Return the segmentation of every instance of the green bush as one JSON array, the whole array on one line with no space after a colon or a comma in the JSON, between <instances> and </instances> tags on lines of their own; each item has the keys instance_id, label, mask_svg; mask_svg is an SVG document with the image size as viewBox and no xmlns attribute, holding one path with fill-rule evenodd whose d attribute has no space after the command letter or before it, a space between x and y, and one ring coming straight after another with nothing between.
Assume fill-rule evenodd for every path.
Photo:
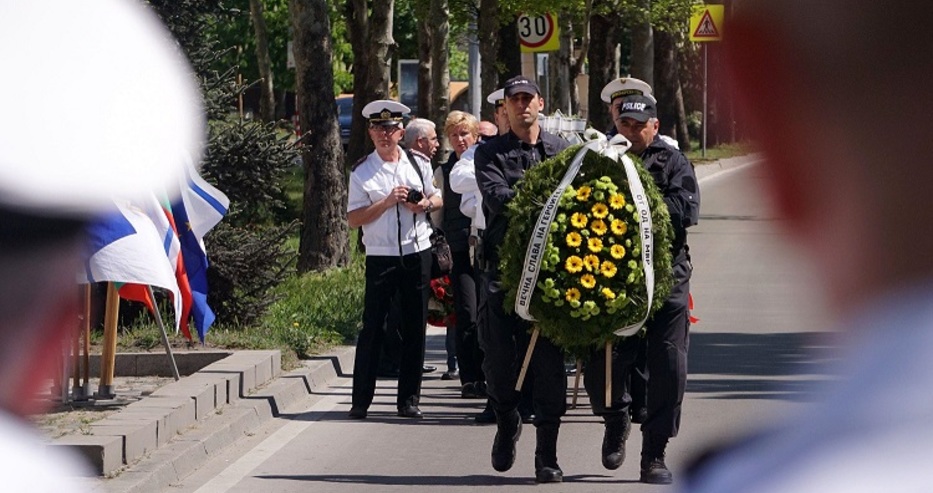
<instances>
[{"instance_id":1,"label":"green bush","mask_svg":"<svg viewBox=\"0 0 933 493\"><path fill-rule=\"evenodd\" d=\"M354 341L362 326L363 299L365 283L363 262L359 258L346 267L333 269L323 272L312 272L289 278L273 291L280 299L271 306L262 324L270 331L282 335L299 355L309 354L309 348L320 346Z\"/></svg>"}]
</instances>

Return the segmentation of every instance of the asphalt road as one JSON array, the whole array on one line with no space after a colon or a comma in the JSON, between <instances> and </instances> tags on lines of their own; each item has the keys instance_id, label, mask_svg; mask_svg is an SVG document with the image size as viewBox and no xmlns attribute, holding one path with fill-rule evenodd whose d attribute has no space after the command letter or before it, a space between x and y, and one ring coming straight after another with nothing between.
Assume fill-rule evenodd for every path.
<instances>
[{"instance_id":1,"label":"asphalt road","mask_svg":"<svg viewBox=\"0 0 933 493\"><path fill-rule=\"evenodd\" d=\"M470 416L481 409L482 401L460 399L457 384L440 380L440 372L426 375L422 403L426 418L417 422L395 417L395 381L381 380L367 421L347 421L351 379L339 378L327 389L230 449L169 490L176 492L463 492L487 491L622 492L657 492L671 489L637 483L641 437L636 428L628 444L629 458L618 471L606 471L600 464L601 425L592 415L582 390L577 408L569 412L561 429L558 451L566 482L558 485L536 485L533 480L534 429L528 424L519 443L517 464L503 475L491 469L489 454L495 427L475 425ZM690 459L710 444L733 437L748 427L796 409L815 395L807 391L807 384L827 378L815 367L826 359L831 342L821 330L827 325L808 270L780 240L779 223L772 217L755 186L761 178L760 167L751 164L701 179L702 208L700 225L691 230L690 243L695 267L692 289L696 304L694 314L701 319L691 330L688 387L680 435L669 444L668 461L677 481ZM428 361L442 368L444 356L442 329L429 329Z\"/></svg>"}]
</instances>

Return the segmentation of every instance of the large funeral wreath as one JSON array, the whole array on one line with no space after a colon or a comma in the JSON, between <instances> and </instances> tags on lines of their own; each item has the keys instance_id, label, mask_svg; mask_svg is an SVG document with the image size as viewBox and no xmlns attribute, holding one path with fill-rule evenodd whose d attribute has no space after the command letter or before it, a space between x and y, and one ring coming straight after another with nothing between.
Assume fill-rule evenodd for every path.
<instances>
[{"instance_id":1,"label":"large funeral wreath","mask_svg":"<svg viewBox=\"0 0 933 493\"><path fill-rule=\"evenodd\" d=\"M639 216L622 162L596 151L585 153L580 171L561 196L540 259L537 281L533 291L529 310L542 334L560 346L577 353L613 340L617 329L636 324L657 310L669 294L674 283L671 248L673 233L669 214L660 191L637 157L630 156L641 180L650 210L653 245L654 292L651 307L648 301ZM509 228L500 250L501 281L506 289L505 309L514 312L516 295L523 274L529 242L546 201L557 188L581 146L577 144L529 170L517 185L517 194L508 205Z\"/></svg>"}]
</instances>

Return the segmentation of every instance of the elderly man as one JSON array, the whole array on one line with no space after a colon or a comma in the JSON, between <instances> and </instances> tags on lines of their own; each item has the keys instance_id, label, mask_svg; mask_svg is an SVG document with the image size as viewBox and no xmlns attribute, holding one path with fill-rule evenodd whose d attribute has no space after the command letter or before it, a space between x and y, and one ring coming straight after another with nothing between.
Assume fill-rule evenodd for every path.
<instances>
[{"instance_id":1,"label":"elderly man","mask_svg":"<svg viewBox=\"0 0 933 493\"><path fill-rule=\"evenodd\" d=\"M407 125L404 132L403 145L412 152L416 158L421 160L429 166L439 146L439 142L436 131L436 126L434 122L430 120L422 118L413 118Z\"/></svg>"},{"instance_id":2,"label":"elderly man","mask_svg":"<svg viewBox=\"0 0 933 493\"><path fill-rule=\"evenodd\" d=\"M905 3L829 0L819 2L751 0L735 9L725 47L738 102L765 155L762 183L782 220L775 223L809 255L810 265L820 276L827 300L847 344L833 373L838 376L816 389L817 401L752 437L730 447L698 468L687 490L701 492L923 492L931 490L933 471L928 465L933 452L933 304L933 231L933 211L926 188L933 180L933 120L933 102L927 84L933 74L933 51L907 48L929 45L933 9ZM820 124L802 124L806 114L817 116Z\"/></svg>"},{"instance_id":3,"label":"elderly man","mask_svg":"<svg viewBox=\"0 0 933 493\"><path fill-rule=\"evenodd\" d=\"M491 453L492 465L498 472L510 469L515 459L515 445L520 436L522 420L517 409L521 395L515 390L520 362L528 343L530 323L504 311L504 293L499 279L498 264L498 249L504 239L508 223L505 206L515 195L514 186L527 169L555 155L570 145L565 140L541 130L537 116L545 107L536 83L522 76L510 78L503 86L511 131L475 149L476 176L487 216L484 249L487 265L483 274L486 303L485 323L480 324L480 344L485 353L483 368L487 378L487 391L494 407L498 428ZM564 476L557 462L557 442L561 418L566 412L566 378L563 352L549 340L542 337L538 341L530 367L535 379L534 394L536 438L535 463L536 482L560 482Z\"/></svg>"},{"instance_id":4,"label":"elderly man","mask_svg":"<svg viewBox=\"0 0 933 493\"><path fill-rule=\"evenodd\" d=\"M87 224L115 210L115 201L140 199L176 186L191 161L198 162L203 145L205 127L196 80L158 18L139 2L101 0L85 4L50 0L33 2L8 2L0 6L0 58L15 76L0 79L0 93L8 95L0 119L0 372L5 376L0 384L0 471L6 491L77 492L88 486L72 476L87 475L86 465L55 447L48 447L28 424L27 415L41 411L32 397L56 372L62 343L72 335L79 317L76 276L85 267L87 251ZM48 115L55 114L58 125L68 131L57 133L52 146L43 131ZM68 72L68 84L61 84L61 72ZM45 34L48 28L57 33L53 39Z\"/></svg>"},{"instance_id":5,"label":"elderly man","mask_svg":"<svg viewBox=\"0 0 933 493\"><path fill-rule=\"evenodd\" d=\"M398 145L403 136L402 119L410 110L399 102L378 99L366 105L362 110L369 123L369 135L376 149L354 165L351 172L348 193L348 222L350 227L362 227L366 258L366 282L364 300L363 327L358 338L354 368L351 419L365 419L373 400L384 332L392 298L398 296L400 307L402 350L397 398L396 403L399 417L423 418L419 405L424 356L425 334L431 265L430 232L427 216L433 209L443 206L440 195L433 185L430 166L412 157Z\"/></svg>"},{"instance_id":6,"label":"elderly man","mask_svg":"<svg viewBox=\"0 0 933 493\"><path fill-rule=\"evenodd\" d=\"M675 286L659 310L646 324L646 361L649 377L647 385L647 416L641 426L643 440L640 469L640 481L653 484L667 484L672 482L672 476L664 461L667 441L678 433L686 381L688 335L690 323L688 306L689 284L692 268L687 241L687 228L697 224L699 213L699 190L693 167L683 154L660 138L655 98L651 94L651 87L639 79L623 78L610 82L602 91L603 100L611 104L610 110L616 130L631 142L630 153L639 156L661 191L670 214L675 235L672 247ZM625 457L625 440L628 433L628 406L632 401L626 392L614 392L614 401L608 409L604 406L604 372L598 370L585 372L585 385L596 414L604 417L606 427L602 449L604 466L609 469L618 469ZM614 352L614 382L625 382L641 341L637 336L619 341ZM595 351L588 362L588 367L605 368L604 351Z\"/></svg>"}]
</instances>

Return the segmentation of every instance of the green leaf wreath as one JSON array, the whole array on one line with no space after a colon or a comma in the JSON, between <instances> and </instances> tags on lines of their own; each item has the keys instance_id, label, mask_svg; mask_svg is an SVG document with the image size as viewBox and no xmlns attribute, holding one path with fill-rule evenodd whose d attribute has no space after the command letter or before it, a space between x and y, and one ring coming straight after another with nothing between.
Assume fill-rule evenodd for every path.
<instances>
[{"instance_id":1,"label":"green leaf wreath","mask_svg":"<svg viewBox=\"0 0 933 493\"><path fill-rule=\"evenodd\" d=\"M533 293L530 310L542 335L569 351L581 353L595 345L613 340L615 330L639 321L645 316L647 297L641 253L638 212L634 205L623 165L613 159L594 152L587 152L578 175L562 195L546 244L536 287ZM581 146L577 145L528 170L517 186L518 193L508 205L509 227L500 250L501 281L506 290L505 309L513 313L519 280L522 274L528 242L544 204L556 188ZM637 157L630 156L635 163L647 196L652 218L655 282L651 314L658 309L669 294L674 283L671 248L673 233L670 216L660 191Z\"/></svg>"}]
</instances>

